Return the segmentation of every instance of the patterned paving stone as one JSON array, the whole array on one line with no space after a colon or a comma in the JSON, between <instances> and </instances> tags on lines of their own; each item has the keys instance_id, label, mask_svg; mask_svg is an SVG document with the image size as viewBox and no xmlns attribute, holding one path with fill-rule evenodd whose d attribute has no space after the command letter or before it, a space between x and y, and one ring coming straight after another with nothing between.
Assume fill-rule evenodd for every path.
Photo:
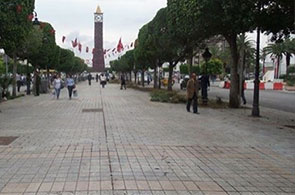
<instances>
[{"instance_id":1,"label":"patterned paving stone","mask_svg":"<svg viewBox=\"0 0 295 195\"><path fill-rule=\"evenodd\" d=\"M149 101L148 94L131 90L122 91L115 85L108 85L106 89L102 89L97 85L88 86L84 82L78 86L79 98L69 101L64 90L60 100L54 100L48 95L43 95L39 97L27 97L0 104L0 136L15 136L19 138L7 146L0 146L0 194L70 194L83 195L88 194L114 195L149 194L154 195L243 194L295 194L295 144L295 131L279 129L259 119L253 119L236 111L224 110L200 109L201 115L197 116L185 112L184 105L157 104ZM82 112L86 109L95 111L91 112Z\"/></svg>"}]
</instances>

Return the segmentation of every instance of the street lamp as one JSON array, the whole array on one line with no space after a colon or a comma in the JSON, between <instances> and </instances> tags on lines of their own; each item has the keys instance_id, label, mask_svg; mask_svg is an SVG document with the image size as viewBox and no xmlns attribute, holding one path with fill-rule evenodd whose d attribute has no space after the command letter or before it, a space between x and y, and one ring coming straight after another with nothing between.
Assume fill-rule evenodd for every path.
<instances>
[{"instance_id":1,"label":"street lamp","mask_svg":"<svg viewBox=\"0 0 295 195\"><path fill-rule=\"evenodd\" d=\"M206 48L204 54L203 52L202 56L204 59L206 63L205 74L207 74L207 69L208 61L211 59L212 55L209 50L210 49Z\"/></svg>"},{"instance_id":2,"label":"street lamp","mask_svg":"<svg viewBox=\"0 0 295 195\"><path fill-rule=\"evenodd\" d=\"M41 26L40 25L40 23L37 16L37 12L36 11L32 12L34 13L34 18L33 25L37 27Z\"/></svg>"},{"instance_id":3,"label":"street lamp","mask_svg":"<svg viewBox=\"0 0 295 195\"><path fill-rule=\"evenodd\" d=\"M210 49L206 48L204 53L202 55L203 59L204 57L205 63L205 71L203 75L202 76L201 80L202 96L202 101L204 105L207 105L208 101L208 87L210 87L209 76L207 74L207 68L209 60L211 59L212 55L209 50Z\"/></svg>"}]
</instances>

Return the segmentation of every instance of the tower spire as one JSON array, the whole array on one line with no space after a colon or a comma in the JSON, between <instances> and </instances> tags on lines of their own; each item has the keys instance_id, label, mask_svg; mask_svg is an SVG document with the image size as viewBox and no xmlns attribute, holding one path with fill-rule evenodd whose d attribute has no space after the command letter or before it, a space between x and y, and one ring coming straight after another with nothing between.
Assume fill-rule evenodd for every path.
<instances>
[{"instance_id":1,"label":"tower spire","mask_svg":"<svg viewBox=\"0 0 295 195\"><path fill-rule=\"evenodd\" d=\"M101 10L100 6L98 5L96 10L96 14L102 14L103 12Z\"/></svg>"}]
</instances>

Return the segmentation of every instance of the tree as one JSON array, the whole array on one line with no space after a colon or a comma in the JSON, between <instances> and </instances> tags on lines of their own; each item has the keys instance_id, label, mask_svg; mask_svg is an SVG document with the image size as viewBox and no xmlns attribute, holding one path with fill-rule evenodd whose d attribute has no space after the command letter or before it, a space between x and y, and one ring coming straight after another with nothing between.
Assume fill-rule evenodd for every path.
<instances>
[{"instance_id":1,"label":"tree","mask_svg":"<svg viewBox=\"0 0 295 195\"><path fill-rule=\"evenodd\" d=\"M9 0L2 0L0 6L0 48L4 48L6 54L10 56L14 59L13 78L13 96L16 96L16 83L17 61L18 54L20 51L20 46L24 43L25 39L30 31L32 27L32 21L28 20L28 16L33 12L34 8L34 0L23 1L21 0L16 0L12 2Z\"/></svg>"},{"instance_id":2,"label":"tree","mask_svg":"<svg viewBox=\"0 0 295 195\"><path fill-rule=\"evenodd\" d=\"M205 29L200 27L196 19L197 9L198 9L197 5L195 1L181 0L168 0L167 16L168 18L169 33L171 34L173 42L179 46L177 52L177 56L188 59L189 68L189 72L192 72L193 58L195 54L200 52L200 49L204 49L203 41L205 40L206 34ZM190 10L194 10L191 13Z\"/></svg>"},{"instance_id":3,"label":"tree","mask_svg":"<svg viewBox=\"0 0 295 195\"><path fill-rule=\"evenodd\" d=\"M4 73L5 75L6 69L5 64L2 58L0 58L0 78Z\"/></svg>"},{"instance_id":4,"label":"tree","mask_svg":"<svg viewBox=\"0 0 295 195\"><path fill-rule=\"evenodd\" d=\"M283 42L278 42L276 43L272 43L268 45L268 46L264 48L265 53L267 54L271 54L271 56L273 56L277 58L277 62L275 70L275 78L279 78L279 74L280 64L282 58L285 53L285 46Z\"/></svg>"},{"instance_id":5,"label":"tree","mask_svg":"<svg viewBox=\"0 0 295 195\"><path fill-rule=\"evenodd\" d=\"M200 74L217 75L221 74L223 71L223 65L222 61L216 58L214 58L210 60L209 59L208 63L205 62L201 64L201 70Z\"/></svg>"},{"instance_id":6,"label":"tree","mask_svg":"<svg viewBox=\"0 0 295 195\"><path fill-rule=\"evenodd\" d=\"M289 38L284 41L285 49L286 61L287 75L287 77L289 73L288 69L289 70L291 58L293 54L294 56L295 52L295 39L291 39Z\"/></svg>"},{"instance_id":7,"label":"tree","mask_svg":"<svg viewBox=\"0 0 295 195\"><path fill-rule=\"evenodd\" d=\"M140 30L138 36L137 46L134 51L135 61L136 64L139 65L141 72L141 82L143 87L144 85L144 78L145 72L150 66L150 64L154 64L153 62L155 58L153 49L149 49L153 47L151 41L151 37L148 33L148 24L145 24Z\"/></svg>"},{"instance_id":8,"label":"tree","mask_svg":"<svg viewBox=\"0 0 295 195\"><path fill-rule=\"evenodd\" d=\"M216 35L223 35L228 43L230 48L231 56L231 78L230 101L230 107L234 108L238 108L240 105L239 91L238 72L239 56L237 40L239 34L247 32L255 28L254 21L254 11L258 9L255 4L251 1L233 0L202 0L194 1L192 0L189 2L195 5L193 7L198 7L198 12L194 18L198 19L198 24L200 28L206 29L206 33L208 37ZM190 13L197 11L194 9L189 9Z\"/></svg>"},{"instance_id":9,"label":"tree","mask_svg":"<svg viewBox=\"0 0 295 195\"><path fill-rule=\"evenodd\" d=\"M74 53L71 51L67 49L59 48L60 56L59 61L59 65L56 69L60 72L71 73L73 69L74 63Z\"/></svg>"}]
</instances>

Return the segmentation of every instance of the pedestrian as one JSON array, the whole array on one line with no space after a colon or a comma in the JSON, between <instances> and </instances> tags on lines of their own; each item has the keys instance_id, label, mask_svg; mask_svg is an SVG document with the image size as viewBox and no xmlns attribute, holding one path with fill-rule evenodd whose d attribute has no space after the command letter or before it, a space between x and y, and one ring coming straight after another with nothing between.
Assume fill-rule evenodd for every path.
<instances>
[{"instance_id":1,"label":"pedestrian","mask_svg":"<svg viewBox=\"0 0 295 195\"><path fill-rule=\"evenodd\" d=\"M119 89L123 90L124 87L125 91L127 89L126 84L126 78L125 74L122 74L121 77L121 88Z\"/></svg>"},{"instance_id":2,"label":"pedestrian","mask_svg":"<svg viewBox=\"0 0 295 195\"><path fill-rule=\"evenodd\" d=\"M103 74L101 74L100 81L101 79L100 83L102 86L102 88L105 88L105 86L107 83L107 79L105 75Z\"/></svg>"},{"instance_id":3,"label":"pedestrian","mask_svg":"<svg viewBox=\"0 0 295 195\"><path fill-rule=\"evenodd\" d=\"M99 75L97 74L96 74L96 81L97 83L99 79Z\"/></svg>"},{"instance_id":4,"label":"pedestrian","mask_svg":"<svg viewBox=\"0 0 295 195\"><path fill-rule=\"evenodd\" d=\"M92 76L90 72L88 75L88 81L90 87L91 85Z\"/></svg>"},{"instance_id":5,"label":"pedestrian","mask_svg":"<svg viewBox=\"0 0 295 195\"><path fill-rule=\"evenodd\" d=\"M241 88L241 92L240 90L242 101L243 99L243 103L245 106L247 102L245 96L245 91L244 93L245 89L245 85L244 87L245 82L245 78L243 76L241 84L240 82L240 77L238 73L239 86L239 90L240 89L240 85L242 85Z\"/></svg>"},{"instance_id":6,"label":"pedestrian","mask_svg":"<svg viewBox=\"0 0 295 195\"><path fill-rule=\"evenodd\" d=\"M56 98L59 99L60 93L62 86L62 80L61 80L59 75L57 75L54 80L53 82L53 86L55 91Z\"/></svg>"},{"instance_id":7,"label":"pedestrian","mask_svg":"<svg viewBox=\"0 0 295 195\"><path fill-rule=\"evenodd\" d=\"M201 90L202 100L203 104L207 104L208 100L208 87L210 87L210 83L209 76L207 75L202 75L201 80L200 78L201 82L201 88L202 92Z\"/></svg>"},{"instance_id":8,"label":"pedestrian","mask_svg":"<svg viewBox=\"0 0 295 195\"><path fill-rule=\"evenodd\" d=\"M74 79L73 79L71 74L69 74L67 79L66 82L68 90L69 96L70 101L72 98L73 90L74 90L76 86L75 87L75 83Z\"/></svg>"},{"instance_id":9,"label":"pedestrian","mask_svg":"<svg viewBox=\"0 0 295 195\"><path fill-rule=\"evenodd\" d=\"M187 112L190 112L190 108L193 101L193 111L195 114L199 114L198 111L198 102L199 86L200 86L199 81L197 78L197 75L194 73L192 73L191 77L187 84L187 108L186 106Z\"/></svg>"},{"instance_id":10,"label":"pedestrian","mask_svg":"<svg viewBox=\"0 0 295 195\"><path fill-rule=\"evenodd\" d=\"M17 74L16 75L16 80L17 86L17 90L19 93L22 85L21 76L22 75Z\"/></svg>"}]
</instances>

